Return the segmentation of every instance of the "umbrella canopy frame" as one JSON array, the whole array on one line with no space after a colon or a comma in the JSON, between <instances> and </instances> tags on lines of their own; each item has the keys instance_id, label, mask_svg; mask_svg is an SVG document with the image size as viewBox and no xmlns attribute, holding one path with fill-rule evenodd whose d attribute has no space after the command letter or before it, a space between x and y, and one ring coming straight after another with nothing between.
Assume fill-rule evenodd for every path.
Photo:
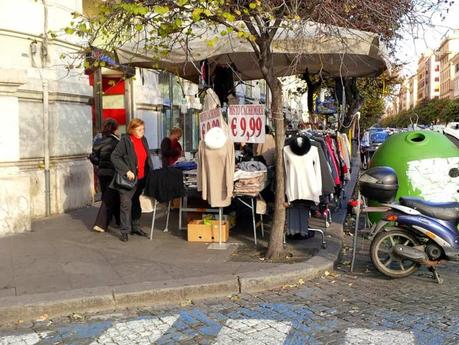
<instances>
[{"instance_id":1,"label":"umbrella canopy frame","mask_svg":"<svg viewBox=\"0 0 459 345\"><path fill-rule=\"evenodd\" d=\"M313 74L318 73L325 76L334 77L352 77L377 76L390 66L384 45L380 41L378 35L374 33L309 22L305 22L301 27L279 29L272 42L273 72L276 77L302 74L306 68ZM196 27L193 37L189 37L174 44L165 56L156 56L152 54L138 43L134 45L129 43L115 51L120 63L137 67L161 69L172 73L182 78L198 83L201 72L199 66L202 61L208 60L210 75L218 65L230 66L241 81L263 79L257 58L252 46L247 39L238 37L235 32L230 33L215 40L212 46L207 43L217 36L224 28L223 24L215 27Z\"/></svg>"}]
</instances>

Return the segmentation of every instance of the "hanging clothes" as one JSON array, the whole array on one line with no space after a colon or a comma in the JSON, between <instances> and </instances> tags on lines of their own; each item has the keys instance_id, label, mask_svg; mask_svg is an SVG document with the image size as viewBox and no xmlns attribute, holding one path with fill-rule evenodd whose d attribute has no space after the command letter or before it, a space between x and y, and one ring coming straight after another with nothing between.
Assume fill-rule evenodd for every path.
<instances>
[{"instance_id":1,"label":"hanging clothes","mask_svg":"<svg viewBox=\"0 0 459 345\"><path fill-rule=\"evenodd\" d=\"M340 155L343 160L344 164L343 166L344 170L343 172L344 174L345 180L350 180L350 155L348 146L346 142L345 135L341 133L340 132L337 136L338 150L339 148Z\"/></svg>"},{"instance_id":2,"label":"hanging clothes","mask_svg":"<svg viewBox=\"0 0 459 345\"><path fill-rule=\"evenodd\" d=\"M317 148L319 156L320 165L322 182L322 195L326 195L334 193L335 188L335 183L331 172L331 168L325 156L325 154L319 142L312 140L311 145Z\"/></svg>"},{"instance_id":3,"label":"hanging clothes","mask_svg":"<svg viewBox=\"0 0 459 345\"><path fill-rule=\"evenodd\" d=\"M328 135L325 138L326 146L327 144L327 149L330 155L332 163L332 169L334 169L335 173L335 183L337 186L341 185L341 171L339 161L339 159L334 150L332 137Z\"/></svg>"},{"instance_id":4,"label":"hanging clothes","mask_svg":"<svg viewBox=\"0 0 459 345\"><path fill-rule=\"evenodd\" d=\"M275 158L276 150L275 139L273 135L271 134L266 134L264 143L256 144L254 148L254 156L263 156L263 157L265 161L268 166L271 166L275 164Z\"/></svg>"},{"instance_id":5,"label":"hanging clothes","mask_svg":"<svg viewBox=\"0 0 459 345\"><path fill-rule=\"evenodd\" d=\"M214 127L206 134L205 139L200 142L197 157L198 155L198 191L201 191L203 200L207 200L212 207L226 207L230 205L233 192L234 182L233 182L235 166L235 154L233 142L229 138L225 130L218 127Z\"/></svg>"},{"instance_id":6,"label":"hanging clothes","mask_svg":"<svg viewBox=\"0 0 459 345\"><path fill-rule=\"evenodd\" d=\"M181 170L174 168L163 168L159 169L153 170L147 175L144 195L146 196L155 198L160 203L169 201L176 198L183 197L185 194L183 175Z\"/></svg>"},{"instance_id":7,"label":"hanging clothes","mask_svg":"<svg viewBox=\"0 0 459 345\"><path fill-rule=\"evenodd\" d=\"M333 148L335 153L337 157L338 164L340 171L340 177L342 184L344 184L346 179L345 180L345 176L348 172L348 168L345 162L341 151L339 146L338 137L337 135L333 135L332 138Z\"/></svg>"},{"instance_id":8,"label":"hanging clothes","mask_svg":"<svg viewBox=\"0 0 459 345\"><path fill-rule=\"evenodd\" d=\"M292 202L290 206L287 209L287 219L286 235L289 236L301 235L302 240L303 239L312 237L314 233L311 231L309 231L309 219L311 215L311 211L315 206L314 202L305 200L297 200Z\"/></svg>"},{"instance_id":9,"label":"hanging clothes","mask_svg":"<svg viewBox=\"0 0 459 345\"><path fill-rule=\"evenodd\" d=\"M228 66L224 65L217 65L214 72L214 81L213 83L215 92L218 96L220 104L227 103L228 105L228 95L234 93L234 82L233 73L232 69Z\"/></svg>"},{"instance_id":10,"label":"hanging clothes","mask_svg":"<svg viewBox=\"0 0 459 345\"><path fill-rule=\"evenodd\" d=\"M309 215L309 209L304 206L300 205L295 205L287 208L287 228L286 235L294 235L299 234L303 236L308 236L308 231L309 221L308 223Z\"/></svg>"},{"instance_id":11,"label":"hanging clothes","mask_svg":"<svg viewBox=\"0 0 459 345\"><path fill-rule=\"evenodd\" d=\"M286 194L289 202L296 200L311 200L317 203L319 203L322 192L322 182L320 161L317 147L312 146L307 153L300 155L294 153L289 144L283 148L286 177Z\"/></svg>"},{"instance_id":12,"label":"hanging clothes","mask_svg":"<svg viewBox=\"0 0 459 345\"><path fill-rule=\"evenodd\" d=\"M332 158L328 149L327 145L323 136L317 134L313 136L314 141L318 142L320 145L324 154L328 166L330 170L334 186L336 186L336 177L339 176L339 175L336 169L334 169L333 164Z\"/></svg>"},{"instance_id":13,"label":"hanging clothes","mask_svg":"<svg viewBox=\"0 0 459 345\"><path fill-rule=\"evenodd\" d=\"M204 97L202 111L207 111L215 109L222 106L221 105L221 104L218 96L213 89L209 88L208 88Z\"/></svg>"}]
</instances>

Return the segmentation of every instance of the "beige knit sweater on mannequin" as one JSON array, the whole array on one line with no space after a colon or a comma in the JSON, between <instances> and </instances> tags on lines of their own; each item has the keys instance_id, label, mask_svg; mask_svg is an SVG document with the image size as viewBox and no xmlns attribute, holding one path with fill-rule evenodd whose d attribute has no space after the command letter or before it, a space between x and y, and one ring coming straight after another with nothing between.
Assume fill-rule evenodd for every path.
<instances>
[{"instance_id":1,"label":"beige knit sweater on mannequin","mask_svg":"<svg viewBox=\"0 0 459 345\"><path fill-rule=\"evenodd\" d=\"M212 149L208 148L202 139L199 145L198 158L198 191L202 191L202 196L203 200L207 200L212 207L226 207L230 205L233 192L233 181L235 166L235 153L233 143L229 138L223 147L216 149Z\"/></svg>"}]
</instances>

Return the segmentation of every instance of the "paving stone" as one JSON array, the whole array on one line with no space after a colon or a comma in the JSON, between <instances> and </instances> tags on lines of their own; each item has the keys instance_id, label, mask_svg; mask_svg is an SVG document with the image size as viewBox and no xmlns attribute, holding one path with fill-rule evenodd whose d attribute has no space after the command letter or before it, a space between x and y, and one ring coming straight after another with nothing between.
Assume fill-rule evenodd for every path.
<instances>
[{"instance_id":1,"label":"paving stone","mask_svg":"<svg viewBox=\"0 0 459 345\"><path fill-rule=\"evenodd\" d=\"M83 315L83 320L78 323L64 319L56 320L48 326L42 323L19 325L16 330L1 328L0 333L0 345L34 345L34 341L45 344L115 344L119 345L170 344L248 344L252 345L291 344L399 344L408 345L413 344L426 345L459 344L459 292L457 288L459 281L459 266L452 264L439 268L446 284L439 286L430 277L429 272L421 270L420 274L399 280L390 280L383 277L372 268L367 252L368 245L364 243L363 249L359 251L356 272L351 274L345 265L335 274L308 282L297 288L277 290L254 294L240 294L236 300L225 298L204 300L183 308L174 307L129 309L125 311L92 315ZM344 254L342 260L347 262L350 258ZM46 329L49 333L37 336Z\"/></svg>"}]
</instances>

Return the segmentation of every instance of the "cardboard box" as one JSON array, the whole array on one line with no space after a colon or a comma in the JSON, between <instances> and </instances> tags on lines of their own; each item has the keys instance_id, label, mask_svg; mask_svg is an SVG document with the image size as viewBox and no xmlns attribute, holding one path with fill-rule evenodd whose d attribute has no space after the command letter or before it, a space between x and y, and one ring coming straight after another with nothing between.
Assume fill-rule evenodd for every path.
<instances>
[{"instance_id":1,"label":"cardboard box","mask_svg":"<svg viewBox=\"0 0 459 345\"><path fill-rule=\"evenodd\" d=\"M230 230L231 229L236 225L236 213L234 212L229 213L231 214L226 214L222 215L222 220L226 222L228 222ZM202 214L202 219L204 219L206 217L211 216L213 220L218 220L218 214Z\"/></svg>"},{"instance_id":2,"label":"cardboard box","mask_svg":"<svg viewBox=\"0 0 459 345\"><path fill-rule=\"evenodd\" d=\"M211 221L212 225L207 225L201 220L195 220L188 223L187 235L188 241L193 242L219 242L219 221ZM222 242L227 242L229 235L229 226L226 221L222 221Z\"/></svg>"}]
</instances>

